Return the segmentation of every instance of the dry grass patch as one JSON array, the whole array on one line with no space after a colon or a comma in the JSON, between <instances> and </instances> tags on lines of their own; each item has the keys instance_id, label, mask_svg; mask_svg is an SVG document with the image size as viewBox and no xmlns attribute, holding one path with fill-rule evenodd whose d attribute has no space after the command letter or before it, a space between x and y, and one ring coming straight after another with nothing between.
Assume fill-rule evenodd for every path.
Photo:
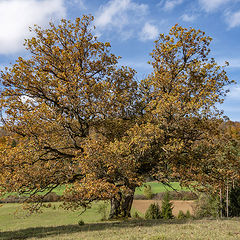
<instances>
[{"instance_id":1,"label":"dry grass patch","mask_svg":"<svg viewBox=\"0 0 240 240\"><path fill-rule=\"evenodd\" d=\"M240 228L239 219L233 219L229 220L192 220L188 221L170 220L136 220L120 222L94 223L81 226L75 225L51 227L44 227L24 229L16 231L0 233L0 239L5 240L23 239L34 240L40 239L45 240L76 240L80 239L89 240L106 240L104 239L115 240L123 239L134 240L140 239L147 240L192 240L192 239L235 240L240 239Z\"/></svg>"},{"instance_id":2,"label":"dry grass patch","mask_svg":"<svg viewBox=\"0 0 240 240\"><path fill-rule=\"evenodd\" d=\"M34 215L29 218L15 218L12 214L16 209L19 204L4 204L0 211L0 240L67 240L106 240L104 239L115 240L123 239L132 240L180 240L204 239L217 240L240 240L240 218L225 220L179 220L175 219L171 220L133 220L113 222L100 222L101 217L98 213L98 204L94 204L92 209L86 210L88 211L79 217L78 212L68 212L61 209L46 209L43 214L38 215ZM77 223L80 218L86 223L80 227Z\"/></svg>"}]
</instances>

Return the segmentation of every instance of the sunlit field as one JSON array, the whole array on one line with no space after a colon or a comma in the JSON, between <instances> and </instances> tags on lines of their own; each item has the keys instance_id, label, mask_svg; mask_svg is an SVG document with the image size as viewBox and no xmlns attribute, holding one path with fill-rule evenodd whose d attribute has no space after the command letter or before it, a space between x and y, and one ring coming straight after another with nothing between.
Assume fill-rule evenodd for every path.
<instances>
[{"instance_id":1,"label":"sunlit field","mask_svg":"<svg viewBox=\"0 0 240 240\"><path fill-rule=\"evenodd\" d=\"M189 191L189 188L184 187L182 188L178 182L171 182L168 187L167 185L157 182L148 182L144 184L146 184L150 185L153 193L156 193L170 191L174 190L181 191ZM54 192L59 195L62 195L65 189L65 186L61 186L57 188L52 192ZM141 187L136 188L135 194L138 195L144 194L143 193L144 185Z\"/></svg>"},{"instance_id":2,"label":"sunlit field","mask_svg":"<svg viewBox=\"0 0 240 240\"><path fill-rule=\"evenodd\" d=\"M122 221L101 221L102 215L99 211L99 206L104 202L100 202L93 205L94 206L81 215L77 212L66 211L59 207L60 203L54 203L52 208L43 209L43 213L39 214L34 214L27 217L25 212L21 211L18 204L4 204L0 209L0 240L25 239L44 239L48 240L53 239L65 240L86 239L150 239L148 240L167 239L218 239L222 240L231 239L240 239L240 219L236 218L227 220L211 220L207 219L203 220L180 220L176 219L170 220L148 220L138 219ZM77 225L80 220L84 222L84 225ZM134 214L135 209L132 210Z\"/></svg>"}]
</instances>

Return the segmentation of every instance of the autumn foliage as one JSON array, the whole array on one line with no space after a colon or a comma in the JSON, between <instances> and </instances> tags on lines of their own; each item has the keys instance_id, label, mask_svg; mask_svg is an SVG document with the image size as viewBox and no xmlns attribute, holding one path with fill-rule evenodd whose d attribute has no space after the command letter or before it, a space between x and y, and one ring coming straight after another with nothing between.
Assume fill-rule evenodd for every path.
<instances>
[{"instance_id":1,"label":"autumn foliage","mask_svg":"<svg viewBox=\"0 0 240 240\"><path fill-rule=\"evenodd\" d=\"M160 35L151 54L153 71L148 77L140 82L135 80L135 71L131 68L118 65L118 57L111 53L109 43L100 43L91 31L93 17L84 15L73 23L63 19L58 27L51 23L48 30L36 26L31 30L36 34L33 38L26 40L25 46L32 56L28 59L18 58L15 64L1 72L1 83L4 87L1 93L1 105L4 128L11 133L7 142L1 143L1 157L0 164L1 190L7 192L15 191L21 194L30 194L30 200L41 202L40 192L48 193L60 185L66 185L66 190L63 199L66 208L84 207L96 200L111 200L111 210L110 217L129 216L135 188L141 185L146 176L152 175L156 180L165 182L172 177L187 182L194 180L204 182L205 171L204 167L214 162L219 151L217 140L223 120L221 114L214 105L222 102L226 92L224 87L230 83L223 66L218 66L214 59L208 57L211 38L199 30L183 28L177 25L170 30L169 35ZM16 144L11 145L12 138L17 139Z\"/></svg>"}]
</instances>

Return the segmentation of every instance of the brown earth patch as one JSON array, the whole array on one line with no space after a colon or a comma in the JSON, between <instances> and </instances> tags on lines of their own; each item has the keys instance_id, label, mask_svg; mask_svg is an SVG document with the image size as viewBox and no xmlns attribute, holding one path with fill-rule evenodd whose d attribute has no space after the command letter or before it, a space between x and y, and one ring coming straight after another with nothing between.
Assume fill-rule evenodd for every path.
<instances>
[{"instance_id":1,"label":"brown earth patch","mask_svg":"<svg viewBox=\"0 0 240 240\"><path fill-rule=\"evenodd\" d=\"M173 215L176 217L181 209L185 214L189 209L189 211L191 215L193 214L193 210L195 203L195 201L190 200L186 201L180 200L174 200L170 201L173 203ZM161 208L162 201L160 200L134 200L133 203L132 207L139 211L139 212L144 213L152 203L158 203Z\"/></svg>"}]
</instances>

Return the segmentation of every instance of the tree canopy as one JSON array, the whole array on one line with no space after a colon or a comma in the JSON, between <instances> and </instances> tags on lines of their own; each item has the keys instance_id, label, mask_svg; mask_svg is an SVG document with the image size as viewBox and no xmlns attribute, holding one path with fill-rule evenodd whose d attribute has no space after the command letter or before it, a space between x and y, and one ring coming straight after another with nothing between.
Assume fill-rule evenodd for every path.
<instances>
[{"instance_id":1,"label":"tree canopy","mask_svg":"<svg viewBox=\"0 0 240 240\"><path fill-rule=\"evenodd\" d=\"M92 34L92 16L84 16L76 19L75 24L63 19L58 27L51 23L48 29L43 29L37 26L32 30L36 36L26 41L25 45L30 54L28 59L19 58L13 66L1 72L1 83L4 87L1 93L2 118L4 126L11 134L8 138L9 143L2 144L0 166L1 181L0 186L2 191L10 192L15 191L21 194L30 193L30 199L41 203L42 196L38 192L49 192L61 185L68 186L63 196L67 208L76 208L80 206L86 206L94 200L111 200L111 217L129 216L135 188L141 185L145 177L150 175L160 181L166 181L171 177L185 181L202 179L205 163L213 162L217 154L216 140L222 121L221 114L214 105L222 102L226 91L224 87L230 83L223 66L218 66L214 59L208 57L211 38L206 36L204 32L192 28L188 29L175 25L167 35L161 34L155 44L155 48L151 54L153 71L148 77L140 82L135 80L135 71L131 68L118 65L118 57L111 53L109 43L102 43ZM16 139L16 144L10 144L12 138Z\"/></svg>"}]
</instances>

